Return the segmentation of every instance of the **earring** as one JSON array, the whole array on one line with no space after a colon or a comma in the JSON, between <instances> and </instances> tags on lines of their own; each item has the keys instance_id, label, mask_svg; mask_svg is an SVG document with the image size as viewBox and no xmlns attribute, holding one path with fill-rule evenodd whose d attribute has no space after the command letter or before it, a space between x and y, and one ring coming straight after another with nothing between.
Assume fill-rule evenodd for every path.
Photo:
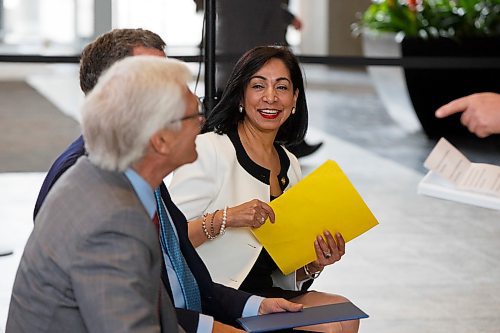
<instances>
[{"instance_id":1,"label":"earring","mask_svg":"<svg viewBox=\"0 0 500 333\"><path fill-rule=\"evenodd\" d=\"M239 108L239 113L243 113L244 109L245 108L241 105L240 104L238 110Z\"/></svg>"},{"instance_id":2,"label":"earring","mask_svg":"<svg viewBox=\"0 0 500 333\"><path fill-rule=\"evenodd\" d=\"M292 107L291 112L291 114L295 114L296 110L296 108L294 107Z\"/></svg>"}]
</instances>

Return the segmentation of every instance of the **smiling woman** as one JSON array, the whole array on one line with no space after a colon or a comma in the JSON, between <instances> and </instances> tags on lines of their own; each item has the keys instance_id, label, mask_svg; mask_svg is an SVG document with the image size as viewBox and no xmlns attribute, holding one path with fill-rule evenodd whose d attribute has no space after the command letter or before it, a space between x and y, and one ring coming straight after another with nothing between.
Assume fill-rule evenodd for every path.
<instances>
[{"instance_id":1,"label":"smiling woman","mask_svg":"<svg viewBox=\"0 0 500 333\"><path fill-rule=\"evenodd\" d=\"M256 47L242 56L235 66L220 101L208 119L203 131L207 132L214 131L219 134L226 134L236 129L240 124L248 121L245 110L252 99L253 91L257 97L262 92L263 103L278 105L269 99L275 99L282 104L287 102L289 97L293 97L294 101L289 106L289 114L294 107L295 114L291 117L287 117L275 134L274 142L284 145L288 145L298 143L304 138L308 124L308 111L301 69L295 57L290 51L283 47Z\"/></svg>"},{"instance_id":2,"label":"smiling woman","mask_svg":"<svg viewBox=\"0 0 500 333\"><path fill-rule=\"evenodd\" d=\"M270 60L252 77L245 90L245 95L243 109L247 112L246 119L242 125L250 125L254 127L270 127L271 132L278 129L288 118L295 109L295 105L298 95L298 88L294 91L292 82L289 77L289 72L282 60L274 58ZM262 120L276 120L272 122L262 122ZM258 116L254 113L258 111Z\"/></svg>"},{"instance_id":3,"label":"smiling woman","mask_svg":"<svg viewBox=\"0 0 500 333\"><path fill-rule=\"evenodd\" d=\"M268 202L279 196L301 179L301 170L297 159L283 145L299 142L303 139L307 129L308 113L301 70L296 58L287 48L270 46L253 48L241 57L235 66L219 103L210 114L204 127L204 133L196 139L198 158L195 162L175 170L169 189L173 200L189 220L189 238L206 264L214 281L264 297L283 297L307 306L345 302L346 298L336 295L306 291L325 266L333 264L345 254L345 242L340 234L332 235L327 231L310 246L315 248L317 259L285 277L279 270L275 262L252 234L251 229L260 227L266 223L274 223L274 213ZM339 323L328 324L321 328L330 332L357 332L359 320Z\"/></svg>"},{"instance_id":4,"label":"smiling woman","mask_svg":"<svg viewBox=\"0 0 500 333\"><path fill-rule=\"evenodd\" d=\"M250 80L245 89L244 99L240 105L242 108L242 112L246 112L244 120L239 127L240 133L247 136L257 135L267 133L272 136L272 140L268 140L272 143L281 125L287 121L295 107L298 95L298 88L294 91L292 82L289 77L289 72L282 60L274 58L268 61Z\"/></svg>"}]
</instances>

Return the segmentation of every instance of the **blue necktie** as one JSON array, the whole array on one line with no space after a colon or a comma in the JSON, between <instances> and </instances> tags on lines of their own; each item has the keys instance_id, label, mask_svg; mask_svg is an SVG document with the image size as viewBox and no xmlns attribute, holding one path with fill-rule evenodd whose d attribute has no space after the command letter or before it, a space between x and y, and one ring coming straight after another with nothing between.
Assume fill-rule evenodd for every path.
<instances>
[{"instance_id":1,"label":"blue necktie","mask_svg":"<svg viewBox=\"0 0 500 333\"><path fill-rule=\"evenodd\" d=\"M187 309L199 312L201 312L201 303L199 289L196 281L181 252L179 241L176 236L172 225L161 198L160 187L155 192L155 196L159 214L160 230L160 242L162 249L163 255L167 254L175 272L181 287Z\"/></svg>"}]
</instances>

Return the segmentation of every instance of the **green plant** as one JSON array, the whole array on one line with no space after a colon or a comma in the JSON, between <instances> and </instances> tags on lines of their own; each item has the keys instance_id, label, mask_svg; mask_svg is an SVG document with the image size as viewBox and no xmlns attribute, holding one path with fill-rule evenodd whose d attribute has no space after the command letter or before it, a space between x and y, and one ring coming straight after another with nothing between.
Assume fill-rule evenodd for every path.
<instances>
[{"instance_id":1,"label":"green plant","mask_svg":"<svg viewBox=\"0 0 500 333\"><path fill-rule=\"evenodd\" d=\"M360 33L362 28L375 31L400 33L405 36L427 38L443 37L457 39L466 37L500 35L500 0L423 0L419 1L373 0L372 4L362 15L359 22L354 25L354 31Z\"/></svg>"}]
</instances>

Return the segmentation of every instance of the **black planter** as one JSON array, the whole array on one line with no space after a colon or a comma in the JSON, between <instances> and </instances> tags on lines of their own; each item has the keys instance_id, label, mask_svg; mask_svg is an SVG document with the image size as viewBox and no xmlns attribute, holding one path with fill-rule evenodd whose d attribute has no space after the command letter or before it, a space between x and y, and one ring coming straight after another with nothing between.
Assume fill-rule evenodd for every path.
<instances>
[{"instance_id":1,"label":"black planter","mask_svg":"<svg viewBox=\"0 0 500 333\"><path fill-rule=\"evenodd\" d=\"M454 99L474 93L481 92L500 92L500 68L489 68L479 69L473 68L433 69L413 69L405 68L406 81L410 97L416 113L427 136L431 138L437 138L443 136L453 136L464 137L473 136L460 123L460 114L454 115L444 119L435 118L434 113L436 109ZM414 38L405 38L402 43L402 57L416 56L437 57L494 57L500 61L500 38L487 38L471 39L458 42L445 38L429 40L425 40Z\"/></svg>"}]
</instances>

